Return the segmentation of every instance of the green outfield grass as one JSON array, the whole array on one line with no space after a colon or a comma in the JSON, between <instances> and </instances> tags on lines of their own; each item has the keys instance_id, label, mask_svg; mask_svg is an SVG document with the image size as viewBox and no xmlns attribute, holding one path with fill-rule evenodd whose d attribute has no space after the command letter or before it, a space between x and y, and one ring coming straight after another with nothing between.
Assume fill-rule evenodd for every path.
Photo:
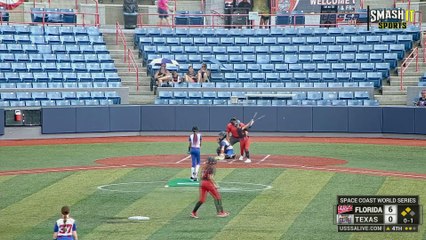
<instances>
[{"instance_id":1,"label":"green outfield grass","mask_svg":"<svg viewBox=\"0 0 426 240\"><path fill-rule=\"evenodd\" d=\"M422 180L289 169L218 169L216 179L224 185L236 182L269 185L271 189L249 192L239 191L222 193L224 206L232 214L227 218L217 218L211 197L199 211L200 219L190 219L189 214L198 198L196 188L165 188L163 183L172 178L185 178L189 176L189 163L187 168L130 168L6 176L0 176L0 240L29 239L51 239L54 221L59 217L59 210L62 205L71 205L72 215L77 221L80 240L181 239L364 239L426 239L426 229L423 224L418 233L337 233L337 228L333 223L333 208L337 195L419 195L421 203L426 202L426 181ZM129 143L0 147L0 171L56 167L96 165L95 160L108 157L162 154L185 154L187 145L183 136L182 143ZM331 157L348 161L345 167L426 173L425 147L388 146L378 145L302 143L252 143L252 153L260 154ZM134 187L126 186L133 192L117 192L98 190L99 186L110 184L144 182ZM217 144L208 141L203 147L203 154L214 153ZM128 221L127 217L136 215L149 216L151 221Z\"/></svg>"}]
</instances>

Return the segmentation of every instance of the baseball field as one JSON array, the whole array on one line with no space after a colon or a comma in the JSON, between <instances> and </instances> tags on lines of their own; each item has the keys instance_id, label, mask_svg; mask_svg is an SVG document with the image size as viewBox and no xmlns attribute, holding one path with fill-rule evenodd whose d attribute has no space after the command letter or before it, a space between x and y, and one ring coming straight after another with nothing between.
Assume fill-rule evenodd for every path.
<instances>
[{"instance_id":1,"label":"baseball field","mask_svg":"<svg viewBox=\"0 0 426 240\"><path fill-rule=\"evenodd\" d=\"M333 221L337 195L418 195L422 206L426 200L426 140L381 139L252 137L251 153L253 162L249 164L236 160L218 162L216 180L219 184L225 210L230 212L230 217L218 219L211 196L199 211L199 219L190 219L190 213L198 199L198 187L165 187L171 179L189 178L191 164L187 154L187 136L179 137L130 137L10 141L0 141L0 240L27 239L51 239L54 223L60 216L60 208L64 205L71 206L71 216L77 220L77 231L81 240L186 239L325 239L426 239L426 228L423 223L415 233L339 233ZM202 151L204 159L209 155L215 155L217 144L214 137L204 137ZM128 220L133 216L146 216L151 219L142 221ZM423 210L423 220L426 214Z\"/></svg>"}]
</instances>

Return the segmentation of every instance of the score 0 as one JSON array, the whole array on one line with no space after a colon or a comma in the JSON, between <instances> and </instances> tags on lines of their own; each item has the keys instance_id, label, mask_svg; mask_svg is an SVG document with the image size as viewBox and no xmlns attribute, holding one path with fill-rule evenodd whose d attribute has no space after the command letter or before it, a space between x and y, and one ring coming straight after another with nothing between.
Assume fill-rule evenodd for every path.
<instances>
[{"instance_id":1,"label":"score 0","mask_svg":"<svg viewBox=\"0 0 426 240\"><path fill-rule=\"evenodd\" d=\"M396 224L397 222L397 216L398 218L397 209L397 205L384 205L384 224Z\"/></svg>"}]
</instances>

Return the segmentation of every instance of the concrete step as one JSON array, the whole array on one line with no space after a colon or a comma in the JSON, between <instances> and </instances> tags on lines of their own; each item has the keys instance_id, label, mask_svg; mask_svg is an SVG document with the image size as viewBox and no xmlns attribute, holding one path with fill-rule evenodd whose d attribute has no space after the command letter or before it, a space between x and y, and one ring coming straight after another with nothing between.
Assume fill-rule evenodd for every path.
<instances>
[{"instance_id":1,"label":"concrete step","mask_svg":"<svg viewBox=\"0 0 426 240\"><path fill-rule=\"evenodd\" d=\"M409 81L403 80L403 85L406 86L416 86L418 85L418 81ZM390 86L399 86L401 85L400 81L391 81L390 84Z\"/></svg>"},{"instance_id":2,"label":"concrete step","mask_svg":"<svg viewBox=\"0 0 426 240\"><path fill-rule=\"evenodd\" d=\"M374 96L380 103L380 105L406 105L406 95L376 95Z\"/></svg>"},{"instance_id":3,"label":"concrete step","mask_svg":"<svg viewBox=\"0 0 426 240\"><path fill-rule=\"evenodd\" d=\"M155 96L153 95L147 95L133 94L129 94L129 103L132 104L153 104L154 102Z\"/></svg>"}]
</instances>

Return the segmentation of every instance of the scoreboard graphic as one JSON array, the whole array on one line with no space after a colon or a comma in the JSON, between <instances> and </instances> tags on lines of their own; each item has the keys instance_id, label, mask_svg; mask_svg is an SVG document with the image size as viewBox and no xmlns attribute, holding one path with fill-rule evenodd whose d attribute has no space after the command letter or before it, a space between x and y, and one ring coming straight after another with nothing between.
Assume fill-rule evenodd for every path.
<instances>
[{"instance_id":1,"label":"scoreboard graphic","mask_svg":"<svg viewBox=\"0 0 426 240\"><path fill-rule=\"evenodd\" d=\"M419 196L339 196L338 195L334 213L335 218L334 222L338 227L338 232L417 232L420 224L422 224L422 207L419 203Z\"/></svg>"}]
</instances>

